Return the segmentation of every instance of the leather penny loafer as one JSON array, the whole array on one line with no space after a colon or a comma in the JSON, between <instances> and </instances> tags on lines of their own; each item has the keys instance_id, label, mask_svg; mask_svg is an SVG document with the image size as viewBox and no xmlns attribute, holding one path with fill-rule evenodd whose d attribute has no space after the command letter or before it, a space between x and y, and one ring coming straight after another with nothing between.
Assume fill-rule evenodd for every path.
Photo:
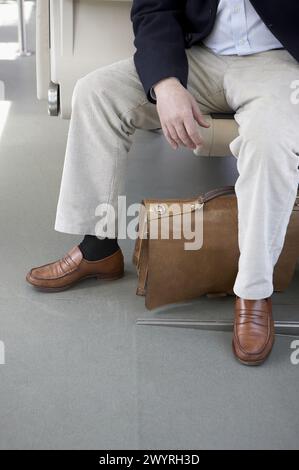
<instances>
[{"instance_id":1,"label":"leather penny loafer","mask_svg":"<svg viewBox=\"0 0 299 470\"><path fill-rule=\"evenodd\" d=\"M233 350L236 357L240 362L246 365L259 365L263 363L269 355L273 346L275 336L274 329L274 324L272 316L272 303L271 298L256 300L246 300L237 297L235 307L235 317L233 343Z\"/></svg>"},{"instance_id":2,"label":"leather penny loafer","mask_svg":"<svg viewBox=\"0 0 299 470\"><path fill-rule=\"evenodd\" d=\"M54 292L68 289L78 282L84 279L93 277L98 279L113 280L120 278L124 275L124 263L122 251L120 249L111 255L98 261L89 261L84 259L80 248L76 246L60 260L30 270L26 277L27 282L36 288L43 291Z\"/></svg>"}]
</instances>

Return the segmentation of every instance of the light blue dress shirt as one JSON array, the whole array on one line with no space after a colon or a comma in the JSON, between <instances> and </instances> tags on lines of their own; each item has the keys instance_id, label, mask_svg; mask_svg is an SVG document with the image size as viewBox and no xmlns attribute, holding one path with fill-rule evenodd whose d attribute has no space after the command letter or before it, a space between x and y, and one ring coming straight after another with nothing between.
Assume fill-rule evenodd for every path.
<instances>
[{"instance_id":1,"label":"light blue dress shirt","mask_svg":"<svg viewBox=\"0 0 299 470\"><path fill-rule=\"evenodd\" d=\"M282 48L282 45L275 37L263 22L251 4L249 0L220 0L218 7L216 21L212 31L208 37L204 39L203 43L217 54L222 55L248 55L273 49ZM153 88L150 91L152 98L155 99L155 94Z\"/></svg>"},{"instance_id":2,"label":"light blue dress shirt","mask_svg":"<svg viewBox=\"0 0 299 470\"><path fill-rule=\"evenodd\" d=\"M283 47L263 22L252 5L249 0L220 0L215 24L211 34L203 41L205 45L217 54L224 55L248 55L269 50Z\"/></svg>"}]
</instances>

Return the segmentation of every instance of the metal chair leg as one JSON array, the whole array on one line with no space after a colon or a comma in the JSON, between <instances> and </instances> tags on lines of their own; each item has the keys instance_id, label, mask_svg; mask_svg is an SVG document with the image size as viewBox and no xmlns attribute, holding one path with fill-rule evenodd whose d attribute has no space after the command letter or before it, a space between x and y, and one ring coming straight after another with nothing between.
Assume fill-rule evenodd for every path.
<instances>
[{"instance_id":1,"label":"metal chair leg","mask_svg":"<svg viewBox=\"0 0 299 470\"><path fill-rule=\"evenodd\" d=\"M24 12L24 0L17 0L18 14L18 32L19 48L18 55L22 57L32 56L32 52L28 51L27 46L27 41L26 28Z\"/></svg>"}]
</instances>

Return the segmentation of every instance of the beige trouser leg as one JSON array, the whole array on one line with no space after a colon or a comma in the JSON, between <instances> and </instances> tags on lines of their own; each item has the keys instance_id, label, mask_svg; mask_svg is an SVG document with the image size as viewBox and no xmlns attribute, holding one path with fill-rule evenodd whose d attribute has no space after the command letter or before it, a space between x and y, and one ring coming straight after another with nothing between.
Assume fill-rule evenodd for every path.
<instances>
[{"instance_id":1,"label":"beige trouser leg","mask_svg":"<svg viewBox=\"0 0 299 470\"><path fill-rule=\"evenodd\" d=\"M239 270L234 289L235 293L242 298L253 299L267 298L273 291L273 269L282 250L286 231L297 193L299 178L299 105L292 102L291 97L292 91L291 84L299 78L299 65L285 50L275 50L247 57L235 57L224 77L224 85L227 101L236 112L235 118L239 126L239 136L231 143L231 150L237 159L239 175L236 185L236 192L238 200L239 234L240 253Z\"/></svg>"},{"instance_id":2,"label":"beige trouser leg","mask_svg":"<svg viewBox=\"0 0 299 470\"><path fill-rule=\"evenodd\" d=\"M117 209L117 197L123 194L128 153L131 147L133 134L136 129L153 129L161 127L156 106L148 102L136 71L132 57L97 70L78 81L74 91L72 113L55 227L58 231L77 234L95 234L95 228L98 219L95 214L96 208L101 204L109 203ZM198 47L188 50L189 66L189 88L198 100L203 113L228 111L222 88L223 75L226 65L224 61Z\"/></svg>"}]
</instances>

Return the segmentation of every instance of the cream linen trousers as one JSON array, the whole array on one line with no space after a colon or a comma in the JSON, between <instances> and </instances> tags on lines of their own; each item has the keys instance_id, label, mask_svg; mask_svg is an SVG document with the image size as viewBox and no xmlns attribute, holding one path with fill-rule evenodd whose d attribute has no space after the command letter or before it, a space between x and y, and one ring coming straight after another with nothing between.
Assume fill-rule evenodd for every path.
<instances>
[{"instance_id":1,"label":"cream linen trousers","mask_svg":"<svg viewBox=\"0 0 299 470\"><path fill-rule=\"evenodd\" d=\"M239 127L239 135L230 145L231 151L236 158L239 175L236 185L238 204L240 258L239 269L234 288L236 295L248 299L268 298L273 292L273 270L283 246L287 226L296 196L299 179L299 105L291 101L292 89L290 84L299 79L299 65L286 50L274 50L247 56L217 56L205 47L196 45L186 51L189 64L188 88L197 101L203 114L233 112ZM73 95L71 119L55 226L58 231L75 234L95 234L97 219L95 212L98 205L104 203L112 204L116 210L118 196L123 194L128 154L135 129L155 129L161 127L155 104L148 102L134 65L132 57L101 68L89 74L77 82ZM206 132L202 129L203 139Z\"/></svg>"}]
</instances>

